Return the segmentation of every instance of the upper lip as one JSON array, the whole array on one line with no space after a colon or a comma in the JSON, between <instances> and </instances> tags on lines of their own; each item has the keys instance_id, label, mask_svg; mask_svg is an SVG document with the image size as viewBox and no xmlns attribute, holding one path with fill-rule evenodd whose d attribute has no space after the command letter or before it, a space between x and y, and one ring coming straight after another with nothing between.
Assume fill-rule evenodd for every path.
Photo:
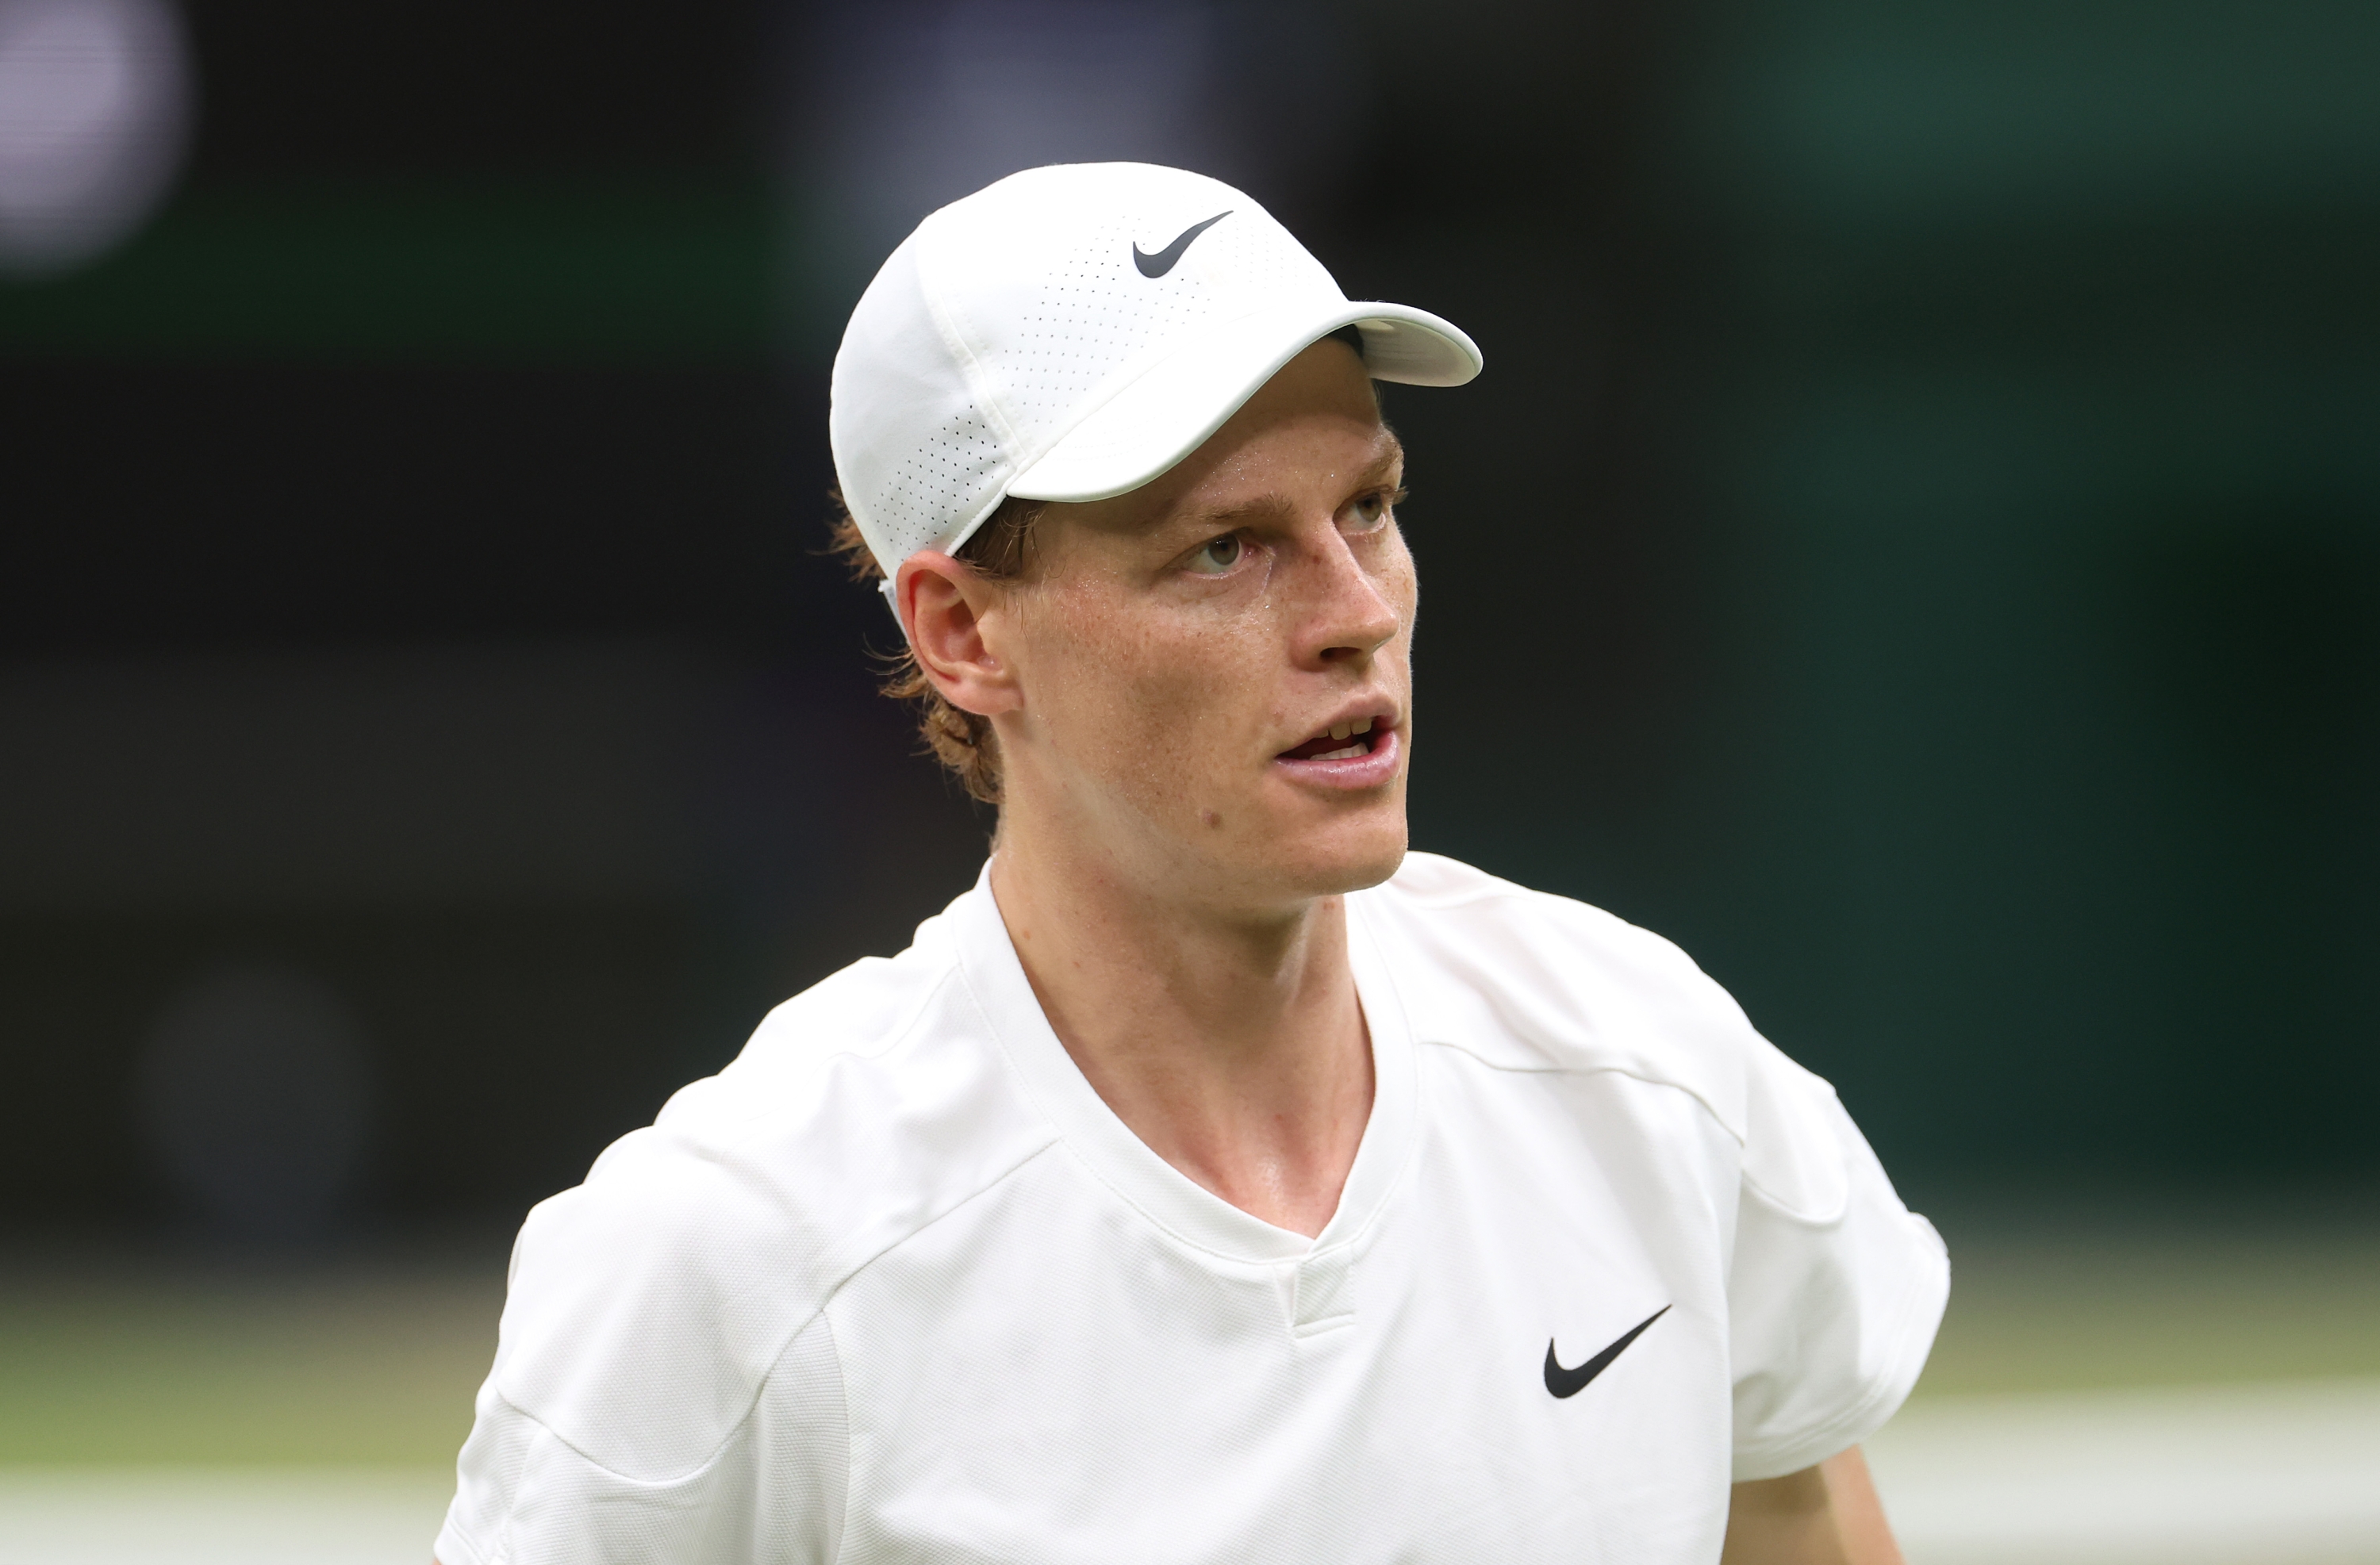
<instances>
[{"instance_id":1,"label":"upper lip","mask_svg":"<svg viewBox=\"0 0 2380 1565\"><path fill-rule=\"evenodd\" d=\"M1360 722L1369 722L1373 732L1394 728L1398 722L1398 713L1393 704L1377 699L1352 702L1284 746L1284 750L1316 740L1333 736L1333 730Z\"/></svg>"}]
</instances>

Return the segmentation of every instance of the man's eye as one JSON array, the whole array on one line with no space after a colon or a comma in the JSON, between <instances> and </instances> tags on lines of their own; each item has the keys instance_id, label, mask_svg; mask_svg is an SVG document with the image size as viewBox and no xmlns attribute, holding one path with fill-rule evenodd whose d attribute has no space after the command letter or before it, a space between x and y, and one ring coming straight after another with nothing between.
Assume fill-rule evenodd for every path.
<instances>
[{"instance_id":1,"label":"man's eye","mask_svg":"<svg viewBox=\"0 0 2380 1565\"><path fill-rule=\"evenodd\" d=\"M1228 571L1242 556L1244 546L1239 536L1235 533L1223 535L1209 541L1191 556L1187 568L1195 574L1217 575Z\"/></svg>"},{"instance_id":2,"label":"man's eye","mask_svg":"<svg viewBox=\"0 0 2380 1565\"><path fill-rule=\"evenodd\" d=\"M1390 513L1400 494L1379 492L1365 496L1354 503L1354 510L1358 520L1366 526L1376 524Z\"/></svg>"}]
</instances>

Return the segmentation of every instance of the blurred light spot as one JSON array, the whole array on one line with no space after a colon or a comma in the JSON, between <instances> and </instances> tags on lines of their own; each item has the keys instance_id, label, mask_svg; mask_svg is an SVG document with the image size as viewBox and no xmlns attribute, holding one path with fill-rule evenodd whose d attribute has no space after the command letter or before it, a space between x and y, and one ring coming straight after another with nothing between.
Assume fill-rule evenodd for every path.
<instances>
[{"instance_id":1,"label":"blurred light spot","mask_svg":"<svg viewBox=\"0 0 2380 1565\"><path fill-rule=\"evenodd\" d=\"M192 93L184 30L167 0L0 0L0 270L23 274L60 271L96 258L132 232L158 203L178 165L188 125Z\"/></svg>"},{"instance_id":2,"label":"blurred light spot","mask_svg":"<svg viewBox=\"0 0 2380 1565\"><path fill-rule=\"evenodd\" d=\"M855 296L888 251L928 212L1019 169L1062 162L1136 160L1188 167L1233 182L1274 204L1330 177L1342 165L1367 113L1352 38L1306 0L1254 5L1174 0L871 0L827 9L795 67L793 172L819 224L808 259L824 273L827 287ZM839 330L846 298L830 311Z\"/></svg>"},{"instance_id":3,"label":"blurred light spot","mask_svg":"<svg viewBox=\"0 0 2380 1565\"><path fill-rule=\"evenodd\" d=\"M289 1241L319 1235L335 1219L359 1169L372 1121L373 1075L359 1025L335 991L309 974L281 966L258 964L217 967L186 985L160 1010L144 1042L136 1077L141 1114L156 1159L178 1193L215 1229L243 1239Z\"/></svg>"}]
</instances>

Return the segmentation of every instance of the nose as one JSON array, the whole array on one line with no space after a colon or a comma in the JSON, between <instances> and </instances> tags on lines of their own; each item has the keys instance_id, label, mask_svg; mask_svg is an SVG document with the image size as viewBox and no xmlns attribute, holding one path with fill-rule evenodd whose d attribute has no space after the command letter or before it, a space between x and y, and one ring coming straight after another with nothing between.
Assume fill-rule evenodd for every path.
<instances>
[{"instance_id":1,"label":"nose","mask_svg":"<svg viewBox=\"0 0 2380 1565\"><path fill-rule=\"evenodd\" d=\"M1359 558L1350 540L1334 527L1309 552L1311 582L1309 604L1296 644L1301 664L1315 668L1349 664L1362 666L1402 629L1402 615L1390 585Z\"/></svg>"}]
</instances>

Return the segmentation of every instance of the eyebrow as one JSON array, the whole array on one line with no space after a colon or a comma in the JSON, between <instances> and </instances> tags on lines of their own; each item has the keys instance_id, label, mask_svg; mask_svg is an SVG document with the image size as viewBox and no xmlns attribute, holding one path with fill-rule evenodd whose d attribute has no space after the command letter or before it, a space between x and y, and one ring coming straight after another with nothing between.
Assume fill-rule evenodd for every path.
<instances>
[{"instance_id":1,"label":"eyebrow","mask_svg":"<svg viewBox=\"0 0 2380 1565\"><path fill-rule=\"evenodd\" d=\"M1294 509L1289 499L1277 493L1268 493L1227 508L1198 512L1177 519L1178 524L1194 525L1200 528L1220 526L1242 526L1253 521L1281 516ZM1358 472L1359 479L1382 482L1402 461L1405 454L1402 442L1393 430L1382 424L1380 441L1374 455Z\"/></svg>"}]
</instances>

